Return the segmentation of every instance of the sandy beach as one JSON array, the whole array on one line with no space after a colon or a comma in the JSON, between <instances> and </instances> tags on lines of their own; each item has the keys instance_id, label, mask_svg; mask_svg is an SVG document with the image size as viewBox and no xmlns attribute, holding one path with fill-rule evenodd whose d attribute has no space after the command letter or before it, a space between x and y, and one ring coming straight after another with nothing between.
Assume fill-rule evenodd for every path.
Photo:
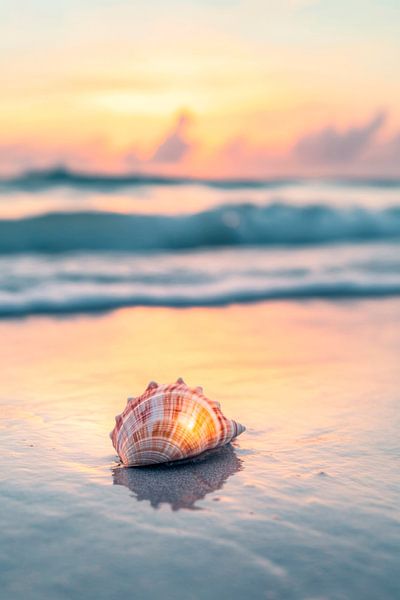
<instances>
[{"instance_id":1,"label":"sandy beach","mask_svg":"<svg viewBox=\"0 0 400 600\"><path fill-rule=\"evenodd\" d=\"M330 598L390 599L399 595L398 558L400 552L398 362L400 348L399 299L378 301L318 302L276 302L220 308L131 308L96 316L38 317L0 322L2 376L0 425L1 467L0 520L2 535L0 570L4 598L39 600L78 599L110 600L128 595L142 599L161 597L173 600L233 598ZM190 385L202 384L209 396L220 401L226 414L244 423L248 430L231 446L204 461L169 468L120 470L108 434L128 395L140 393L151 378L166 383L181 375Z\"/></svg>"}]
</instances>

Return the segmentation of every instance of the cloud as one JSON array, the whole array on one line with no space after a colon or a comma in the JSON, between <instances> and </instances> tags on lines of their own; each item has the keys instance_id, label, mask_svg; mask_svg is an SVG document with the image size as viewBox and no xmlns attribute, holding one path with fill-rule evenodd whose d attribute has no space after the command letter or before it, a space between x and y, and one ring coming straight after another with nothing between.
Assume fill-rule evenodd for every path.
<instances>
[{"instance_id":1,"label":"cloud","mask_svg":"<svg viewBox=\"0 0 400 600\"><path fill-rule=\"evenodd\" d=\"M181 161L185 157L192 146L191 142L187 138L187 129L191 121L190 115L186 112L181 112L173 128L157 148L154 153L151 159L152 162L161 163L176 163Z\"/></svg>"},{"instance_id":2,"label":"cloud","mask_svg":"<svg viewBox=\"0 0 400 600\"><path fill-rule=\"evenodd\" d=\"M217 176L260 177L301 176L310 177L317 176L400 177L400 132L396 132L393 136L381 139L377 136L386 120L386 113L378 112L362 125L351 125L343 131L328 126L317 132L309 132L300 137L293 145L279 150L268 144L267 133L263 143L256 145L243 136L237 137L222 145L216 155L210 157L207 168Z\"/></svg>"},{"instance_id":3,"label":"cloud","mask_svg":"<svg viewBox=\"0 0 400 600\"><path fill-rule=\"evenodd\" d=\"M342 132L333 127L327 127L318 132L305 135L297 141L293 149L293 153L300 163L317 164L323 163L328 164L346 163L354 160L360 157L363 153L369 149L374 139L375 134L379 131L386 119L385 113L379 112L368 122L363 126L359 127L354 126Z\"/></svg>"},{"instance_id":4,"label":"cloud","mask_svg":"<svg viewBox=\"0 0 400 600\"><path fill-rule=\"evenodd\" d=\"M390 175L400 176L400 132L396 132L393 136L379 143L373 145L363 159L364 164L370 173L376 173L379 175Z\"/></svg>"}]
</instances>

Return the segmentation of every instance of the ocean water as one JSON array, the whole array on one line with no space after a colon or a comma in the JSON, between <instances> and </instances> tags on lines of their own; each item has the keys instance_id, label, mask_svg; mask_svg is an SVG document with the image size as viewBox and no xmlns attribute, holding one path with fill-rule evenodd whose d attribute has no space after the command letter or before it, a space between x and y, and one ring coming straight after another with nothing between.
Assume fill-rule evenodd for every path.
<instances>
[{"instance_id":1,"label":"ocean water","mask_svg":"<svg viewBox=\"0 0 400 600\"><path fill-rule=\"evenodd\" d=\"M375 180L353 181L205 181L128 177L97 177L58 170L28 174L0 182L0 316L102 311L125 306L207 306L275 299L344 298L396 296L400 294L400 182Z\"/></svg>"}]
</instances>

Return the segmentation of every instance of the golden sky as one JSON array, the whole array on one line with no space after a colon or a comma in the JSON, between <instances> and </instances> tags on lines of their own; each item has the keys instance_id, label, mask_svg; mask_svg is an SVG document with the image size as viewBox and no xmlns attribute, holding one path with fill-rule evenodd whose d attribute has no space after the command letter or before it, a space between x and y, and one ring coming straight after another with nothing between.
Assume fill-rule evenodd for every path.
<instances>
[{"instance_id":1,"label":"golden sky","mask_svg":"<svg viewBox=\"0 0 400 600\"><path fill-rule=\"evenodd\" d=\"M334 2L311 0L113 0L2 0L0 10L0 171L4 171L64 164L70 167L110 171L139 171L210 176L354 173L400 174L400 82L397 71L400 60L400 5L397 0L338 0Z\"/></svg>"}]
</instances>

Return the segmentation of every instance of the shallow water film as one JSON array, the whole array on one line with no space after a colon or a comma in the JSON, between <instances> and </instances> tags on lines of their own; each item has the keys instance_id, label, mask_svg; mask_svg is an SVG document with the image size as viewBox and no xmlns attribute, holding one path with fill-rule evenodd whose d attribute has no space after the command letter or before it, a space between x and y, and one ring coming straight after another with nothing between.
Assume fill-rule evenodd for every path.
<instances>
[{"instance_id":1,"label":"shallow water film","mask_svg":"<svg viewBox=\"0 0 400 600\"><path fill-rule=\"evenodd\" d=\"M1 478L0 499L0 574L2 598L20 600L108 600L121 597L207 600L223 598L276 599L394 599L400 596L400 483L399 398L400 304L398 300L365 300L346 303L272 303L213 308L134 308L91 317L37 317L0 323L2 377L0 425ZM237 442L208 457L185 464L142 469L121 469L108 435L128 396L141 393L151 378L168 383L181 374L190 385L203 385L206 395L221 402L224 413L248 426Z\"/></svg>"}]
</instances>

